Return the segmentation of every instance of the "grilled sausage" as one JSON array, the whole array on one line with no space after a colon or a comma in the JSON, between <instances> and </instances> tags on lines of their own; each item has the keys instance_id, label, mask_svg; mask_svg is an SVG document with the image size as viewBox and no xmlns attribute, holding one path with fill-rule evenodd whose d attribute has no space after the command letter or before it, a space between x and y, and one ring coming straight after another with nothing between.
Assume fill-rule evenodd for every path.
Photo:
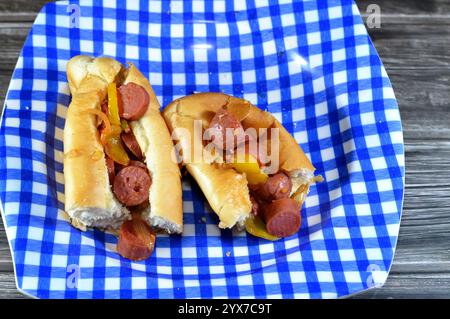
<instances>
[{"instance_id":1,"label":"grilled sausage","mask_svg":"<svg viewBox=\"0 0 450 319\"><path fill-rule=\"evenodd\" d=\"M298 203L294 200L289 198L284 198L275 200L263 209L263 217L266 224L266 228L269 233L277 237L285 237L290 236L294 234L299 230L301 222L300 208Z\"/></svg>"},{"instance_id":2,"label":"grilled sausage","mask_svg":"<svg viewBox=\"0 0 450 319\"><path fill-rule=\"evenodd\" d=\"M131 130L127 133L122 131L121 137L122 141L136 158L140 159L144 158L140 147L132 131Z\"/></svg>"},{"instance_id":3,"label":"grilled sausage","mask_svg":"<svg viewBox=\"0 0 450 319\"><path fill-rule=\"evenodd\" d=\"M207 130L208 134L211 138L212 143L213 143L218 147L226 151L232 151L239 145L245 141L244 129L242 125L239 120L225 109L222 108L217 111L215 115L212 119ZM231 144L228 142L233 141Z\"/></svg>"},{"instance_id":4,"label":"grilled sausage","mask_svg":"<svg viewBox=\"0 0 450 319\"><path fill-rule=\"evenodd\" d=\"M257 200L251 195L250 194L250 198L252 205L252 214L256 216L258 216L260 208L260 206Z\"/></svg>"},{"instance_id":5,"label":"grilled sausage","mask_svg":"<svg viewBox=\"0 0 450 319\"><path fill-rule=\"evenodd\" d=\"M141 86L135 83L130 82L124 85L121 85L118 89L119 94L122 108L120 116L127 120L137 120L145 114L148 108L150 99L148 94L146 90Z\"/></svg>"},{"instance_id":6,"label":"grilled sausage","mask_svg":"<svg viewBox=\"0 0 450 319\"><path fill-rule=\"evenodd\" d=\"M266 202L270 202L274 200L284 198L288 198L290 194L292 187L292 183L290 179L286 174L282 173L278 173L269 177L266 182L259 187L256 191L257 196Z\"/></svg>"},{"instance_id":7,"label":"grilled sausage","mask_svg":"<svg viewBox=\"0 0 450 319\"><path fill-rule=\"evenodd\" d=\"M156 236L147 223L140 218L133 217L134 219L126 221L121 225L117 247L117 251L122 257L137 261L147 259L153 252L155 245Z\"/></svg>"},{"instance_id":8,"label":"grilled sausage","mask_svg":"<svg viewBox=\"0 0 450 319\"><path fill-rule=\"evenodd\" d=\"M149 199L149 189L151 185L151 179L147 171L140 167L134 166L127 166L119 171L117 175L114 180L113 191L117 198L123 205L128 206L135 206L140 204Z\"/></svg>"},{"instance_id":9,"label":"grilled sausage","mask_svg":"<svg viewBox=\"0 0 450 319\"><path fill-rule=\"evenodd\" d=\"M106 156L105 159L108 173L109 181L110 185L113 185L114 180L115 176L115 166L114 162L110 157Z\"/></svg>"},{"instance_id":10,"label":"grilled sausage","mask_svg":"<svg viewBox=\"0 0 450 319\"><path fill-rule=\"evenodd\" d=\"M139 161L132 160L129 162L129 166L134 166L142 168L146 171L148 171L147 167L143 162Z\"/></svg>"}]
</instances>

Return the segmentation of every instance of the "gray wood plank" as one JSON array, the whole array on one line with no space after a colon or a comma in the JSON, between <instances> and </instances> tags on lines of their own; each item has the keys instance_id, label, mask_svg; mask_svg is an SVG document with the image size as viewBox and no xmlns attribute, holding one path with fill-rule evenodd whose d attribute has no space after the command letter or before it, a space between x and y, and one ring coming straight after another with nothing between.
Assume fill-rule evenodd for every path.
<instances>
[{"instance_id":1,"label":"gray wood plank","mask_svg":"<svg viewBox=\"0 0 450 319\"><path fill-rule=\"evenodd\" d=\"M8 0L0 0L0 22L11 21L16 21L26 22L24 21L32 22L43 6L50 1L40 0L35 0L31 1L21 0L17 1L17 0L12 1Z\"/></svg>"},{"instance_id":2,"label":"gray wood plank","mask_svg":"<svg viewBox=\"0 0 450 319\"><path fill-rule=\"evenodd\" d=\"M355 296L352 298L368 298L391 299L403 299L408 298L425 299L429 298L444 299L450 298L450 275L447 273L418 274L414 273L408 274L399 274L391 272L388 280L382 288L376 288L365 292Z\"/></svg>"},{"instance_id":3,"label":"gray wood plank","mask_svg":"<svg viewBox=\"0 0 450 319\"><path fill-rule=\"evenodd\" d=\"M11 256L7 239L5 229L0 217L0 272L12 272L13 270L13 266ZM1 284L0 286L0 291L1 289Z\"/></svg>"},{"instance_id":4,"label":"gray wood plank","mask_svg":"<svg viewBox=\"0 0 450 319\"><path fill-rule=\"evenodd\" d=\"M21 50L24 42L29 32L32 23L0 23L0 38L2 41L2 45L0 51L2 54L2 63L0 63L0 74L7 74L11 73L14 68Z\"/></svg>"},{"instance_id":5,"label":"gray wood plank","mask_svg":"<svg viewBox=\"0 0 450 319\"><path fill-rule=\"evenodd\" d=\"M401 236L397 248L394 262L391 269L391 274L401 274L422 273L426 274L435 273L448 273L447 269L450 269L450 254L448 244L443 241L439 242L433 238L429 238L426 240L407 240L403 238L403 233ZM391 277L388 277L388 281L390 281ZM403 231L401 228L401 234Z\"/></svg>"},{"instance_id":6,"label":"gray wood plank","mask_svg":"<svg viewBox=\"0 0 450 319\"><path fill-rule=\"evenodd\" d=\"M355 1L359 8L361 13L367 12L367 7L371 4L376 4L380 7L382 14L396 15L401 16L413 16L428 15L430 16L447 15L450 13L450 3L446 0L373 0L369 1L365 0L357 0Z\"/></svg>"},{"instance_id":7,"label":"gray wood plank","mask_svg":"<svg viewBox=\"0 0 450 319\"><path fill-rule=\"evenodd\" d=\"M450 28L436 25L420 26L413 24L409 27L399 24L384 24L381 29L368 29L369 33L385 65L389 66L390 71L394 73L409 69L412 75L421 75L420 72L425 71L424 75L432 75L431 71L441 70L441 74L445 74L445 68L449 66L450 60L448 56L445 52L449 45L450 35Z\"/></svg>"},{"instance_id":8,"label":"gray wood plank","mask_svg":"<svg viewBox=\"0 0 450 319\"><path fill-rule=\"evenodd\" d=\"M24 299L28 298L28 297L24 295L16 289L15 281L14 280L14 276L12 273L8 273L0 272L0 299Z\"/></svg>"}]
</instances>

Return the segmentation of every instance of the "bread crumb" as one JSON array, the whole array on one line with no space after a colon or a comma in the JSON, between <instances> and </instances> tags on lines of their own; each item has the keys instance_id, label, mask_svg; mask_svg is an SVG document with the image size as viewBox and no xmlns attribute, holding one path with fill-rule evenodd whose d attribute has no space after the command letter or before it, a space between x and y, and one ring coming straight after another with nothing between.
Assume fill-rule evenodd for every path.
<instances>
[{"instance_id":1,"label":"bread crumb","mask_svg":"<svg viewBox=\"0 0 450 319\"><path fill-rule=\"evenodd\" d=\"M229 251L228 252L227 250L226 255L228 258L231 254L231 252Z\"/></svg>"}]
</instances>

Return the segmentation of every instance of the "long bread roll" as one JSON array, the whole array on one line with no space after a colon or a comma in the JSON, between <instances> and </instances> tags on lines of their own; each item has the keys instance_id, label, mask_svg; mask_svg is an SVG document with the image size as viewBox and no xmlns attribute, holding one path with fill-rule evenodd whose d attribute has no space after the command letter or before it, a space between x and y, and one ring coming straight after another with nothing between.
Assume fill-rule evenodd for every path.
<instances>
[{"instance_id":1,"label":"long bread roll","mask_svg":"<svg viewBox=\"0 0 450 319\"><path fill-rule=\"evenodd\" d=\"M130 122L130 126L145 157L145 162L152 180L149 197L150 204L144 215L150 224L166 230L170 233L182 233L182 195L180 173L177 163L171 160L172 141L169 132L159 111L160 106L149 82L132 63L127 69L114 59L101 57L96 59L85 56L75 56L67 63L67 74L72 100L68 110L64 132L65 209L71 219L74 226L83 230L87 227L112 228L117 229L123 221L130 218L130 211L119 202L112 191L109 183L103 148L101 144L94 114L84 111L88 109L100 110L102 101L106 98L108 85L113 82L120 84L135 83L145 88L150 98L148 109L141 118Z\"/></svg>"},{"instance_id":2,"label":"long bread roll","mask_svg":"<svg viewBox=\"0 0 450 319\"><path fill-rule=\"evenodd\" d=\"M206 129L214 116L221 108L227 108L238 118L244 129L251 128L279 128L279 155L280 171L288 174L292 182L291 197L299 202L303 200L303 196L299 196L300 190L304 190L314 178L315 169L298 144L285 128L269 113L261 110L247 101L220 93L200 93L181 98L174 101L165 108L163 115L169 128L176 137L184 153L193 153L191 146L196 142L202 146L202 141L194 141L202 138L194 134L195 120L202 122L202 128ZM203 158L199 161L195 160L183 163L199 185L213 210L218 214L220 220L219 227L224 228L231 228L236 225L241 226L251 213L252 207L248 184L244 174L240 174L234 169L226 165L218 165ZM189 134L177 133L180 129L185 129Z\"/></svg>"}]
</instances>

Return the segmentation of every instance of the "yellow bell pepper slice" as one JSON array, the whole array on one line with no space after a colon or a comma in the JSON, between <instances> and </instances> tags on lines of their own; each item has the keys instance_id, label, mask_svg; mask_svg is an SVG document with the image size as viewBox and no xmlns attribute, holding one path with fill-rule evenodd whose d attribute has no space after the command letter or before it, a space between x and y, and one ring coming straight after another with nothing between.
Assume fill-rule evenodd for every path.
<instances>
[{"instance_id":1,"label":"yellow bell pepper slice","mask_svg":"<svg viewBox=\"0 0 450 319\"><path fill-rule=\"evenodd\" d=\"M101 137L101 141L104 147L105 153L114 161L122 165L128 165L130 160L130 159L123 145L120 135L122 131L122 125L121 120L119 114L119 107L118 100L116 83L113 82L109 84L107 88L108 98L108 114L107 114L110 125L102 132Z\"/></svg>"},{"instance_id":2,"label":"yellow bell pepper slice","mask_svg":"<svg viewBox=\"0 0 450 319\"><path fill-rule=\"evenodd\" d=\"M234 168L240 173L258 173L260 172L260 168L258 163L256 159L251 155L247 154L245 154L245 159L242 159L238 157L238 156L234 158L233 165Z\"/></svg>"},{"instance_id":3,"label":"yellow bell pepper slice","mask_svg":"<svg viewBox=\"0 0 450 319\"><path fill-rule=\"evenodd\" d=\"M262 172L254 173L249 172L251 173L246 173L246 177L249 184L251 185L255 185L262 184L266 182L269 176L265 173Z\"/></svg>"},{"instance_id":4,"label":"yellow bell pepper slice","mask_svg":"<svg viewBox=\"0 0 450 319\"><path fill-rule=\"evenodd\" d=\"M246 219L245 224L245 228L247 232L254 236L273 241L280 239L281 238L272 235L267 232L266 227L263 221L258 217L253 215Z\"/></svg>"},{"instance_id":5,"label":"yellow bell pepper slice","mask_svg":"<svg viewBox=\"0 0 450 319\"><path fill-rule=\"evenodd\" d=\"M234 163L232 163L232 167L239 173L245 173L249 184L254 185L265 183L268 178L267 174L261 171L259 164L256 158L250 154L246 154L244 163L241 158L235 158Z\"/></svg>"},{"instance_id":6,"label":"yellow bell pepper slice","mask_svg":"<svg viewBox=\"0 0 450 319\"><path fill-rule=\"evenodd\" d=\"M130 159L123 145L121 140L120 133L118 134L111 133L102 137L102 142L104 146L105 153L114 161L120 164L125 166L129 164Z\"/></svg>"},{"instance_id":7,"label":"yellow bell pepper slice","mask_svg":"<svg viewBox=\"0 0 450 319\"><path fill-rule=\"evenodd\" d=\"M121 123L119 113L118 101L116 83L113 82L108 85L108 117L110 121L111 125L119 125L120 127Z\"/></svg>"}]
</instances>

